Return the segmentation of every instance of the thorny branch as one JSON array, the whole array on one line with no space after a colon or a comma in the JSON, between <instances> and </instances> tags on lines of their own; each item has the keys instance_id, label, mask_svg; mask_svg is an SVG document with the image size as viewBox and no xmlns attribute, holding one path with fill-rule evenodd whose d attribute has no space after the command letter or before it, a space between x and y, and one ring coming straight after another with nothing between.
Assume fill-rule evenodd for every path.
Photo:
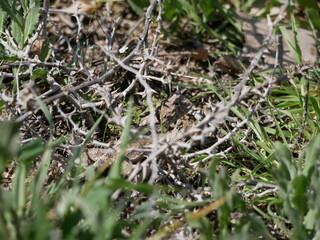
<instances>
[{"instance_id":1,"label":"thorny branch","mask_svg":"<svg viewBox=\"0 0 320 240\"><path fill-rule=\"evenodd\" d=\"M262 45L249 66L241 76L241 81L233 89L233 94L228 100L211 103L211 112L196 120L194 124L183 130L161 135L157 129L157 110L153 101L153 95L158 91L153 88L153 79L165 85L169 84L165 77L158 75L182 76L186 75L175 72L171 65L164 60L159 59L158 50L161 24L162 0L153 0L145 14L144 27L133 50L121 59L112 51L112 44L116 30L115 26L107 36L108 40L108 46L98 45L101 51L114 65L99 77L88 69L84 60L81 55L82 48L80 42L81 33L83 29L82 18L76 14L77 27L75 31L75 48L72 53L74 62L73 66L66 65L65 60L46 62L42 62L29 58L30 46L25 52L8 49L22 58L21 62L7 63L0 65L0 77L12 77L19 78L29 75L33 70L41 67L50 69L47 80L51 87L38 97L49 106L51 112L56 111L60 114L55 116L55 120L64 119L77 138L83 139L88 133L88 128L92 127L94 123L92 116L83 110L90 109L94 113L102 115L108 124L115 124L120 127L124 128L124 118L125 106L119 103L119 99L125 97L134 90L143 88L143 91L134 93L145 97L150 117L149 127L150 131L146 136L152 140L149 146L141 146L150 150L145 161L138 164L128 178L132 180L142 171L144 180L148 174L148 169L152 168L148 183L152 184L159 180L160 173L165 173L178 182L185 177L176 166L164 170L159 161L161 154L166 153L169 157L181 153L183 148L185 154L180 157L184 160L188 160L200 155L206 155L202 162L219 155L224 157L233 147L224 148L220 147L252 120L252 118L261 107L275 80L272 76L264 76L266 81L262 84L257 83L253 86L247 86L251 74L270 43L273 36L276 25L283 19L287 4L282 7L281 12L273 22L270 21L269 32ZM223 136L216 136L216 141L203 149L190 151L195 144L204 142L208 136L215 135L220 124L227 121L230 116L231 109L252 96L260 97L258 101L246 118L240 121L236 120L231 131ZM121 70L125 70L134 76L126 88L120 93L112 89L113 81L112 77L116 75ZM31 117L37 118L38 106L33 105L33 109L29 109L15 119L27 125ZM66 74L69 82L67 86L63 86L53 78L54 71L60 71ZM99 101L95 102L83 98L81 92L93 92L93 96L99 96ZM92 139L91 144L95 146L107 148L112 145L98 139ZM159 6L156 21L157 26L156 30L150 28L152 16L157 6ZM15 74L5 71L13 67L28 67L25 72ZM71 40L61 34L61 29L52 24L62 37L60 37L71 50ZM45 18L47 22L51 22L48 1L45 1ZM15 102L14 98L1 93L0 98L6 102ZM40 34L41 24L31 41L35 41ZM55 60L55 48L51 46L53 59ZM140 129L131 128L132 133L137 133ZM201 162L188 165L196 168ZM170 159L169 164L181 164ZM82 83L74 80L80 76ZM72 104L63 106L64 101ZM82 119L77 123L74 118ZM132 63L133 58L139 63ZM179 176L179 179L174 179L175 175ZM4 47L6 43L2 41L1 43ZM187 184L185 180L181 185ZM147 43L152 38L151 44ZM246 137L240 141L245 141ZM190 52L184 54L193 54Z\"/></svg>"},{"instance_id":2,"label":"thorny branch","mask_svg":"<svg viewBox=\"0 0 320 240\"><path fill-rule=\"evenodd\" d=\"M157 5L158 0L153 0L149 7L148 8L146 14L145 26L143 31L139 38L139 40L136 47L121 61L121 64L125 64L129 62L132 58L136 56L142 47L146 40L149 28L151 21L151 16L154 10ZM81 89L91 86L95 84L100 83L105 81L116 73L116 71L120 69L122 65L118 64L103 75L100 77L96 79L95 78L91 76L86 74L88 79L92 79L89 81L81 84L77 86L62 90L66 90L67 93L71 93L76 92ZM64 96L66 94L63 92L58 94L57 94L49 98L45 99L45 103L48 103Z\"/></svg>"}]
</instances>

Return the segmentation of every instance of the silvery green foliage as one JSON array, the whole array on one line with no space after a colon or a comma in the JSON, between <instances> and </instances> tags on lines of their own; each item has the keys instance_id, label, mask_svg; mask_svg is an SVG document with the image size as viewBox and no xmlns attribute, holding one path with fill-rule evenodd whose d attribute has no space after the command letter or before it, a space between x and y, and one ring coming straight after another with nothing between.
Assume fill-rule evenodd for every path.
<instances>
[{"instance_id":1,"label":"silvery green foliage","mask_svg":"<svg viewBox=\"0 0 320 240\"><path fill-rule=\"evenodd\" d=\"M277 215L285 216L292 225L292 227L289 231L292 239L311 239L316 235L320 225L319 213L320 207L320 194L318 186L320 178L319 159L320 161L320 146L319 144L320 136L316 135L310 142L307 148L301 154L299 161L293 158L292 154L288 148L280 143L276 143L276 157L280 164L278 168L273 171L274 179L279 187L278 195L280 202Z\"/></svg>"},{"instance_id":2,"label":"silvery green foliage","mask_svg":"<svg viewBox=\"0 0 320 240\"><path fill-rule=\"evenodd\" d=\"M1 36L2 40L6 41L10 46L17 49L22 50L26 47L28 40L30 36L34 31L39 19L40 10L40 6L41 2L38 0L24 0L20 2L13 1L9 0L0 0L0 6L1 10L0 19L0 31L9 33L11 35L7 36L3 34ZM14 45L7 41L8 37L12 38L17 46L11 46ZM6 23L8 23L8 28L6 28Z\"/></svg>"}]
</instances>

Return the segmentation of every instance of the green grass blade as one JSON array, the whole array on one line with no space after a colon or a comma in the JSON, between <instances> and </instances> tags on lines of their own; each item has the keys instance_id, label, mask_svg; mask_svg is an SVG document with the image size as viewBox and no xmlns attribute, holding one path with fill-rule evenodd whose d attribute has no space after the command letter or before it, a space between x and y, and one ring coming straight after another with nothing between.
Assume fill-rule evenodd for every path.
<instances>
[{"instance_id":1,"label":"green grass blade","mask_svg":"<svg viewBox=\"0 0 320 240\"><path fill-rule=\"evenodd\" d=\"M290 51L290 52L294 58L295 62L298 64L302 63L302 57L301 50L298 43L297 41L296 43L297 39L296 32L294 33L295 35L294 37L296 41L292 41L287 30L284 26L279 26L280 30L287 44Z\"/></svg>"},{"instance_id":2,"label":"green grass blade","mask_svg":"<svg viewBox=\"0 0 320 240\"><path fill-rule=\"evenodd\" d=\"M112 166L110 170L109 177L111 179L115 179L120 177L121 175L121 165L122 163L125 159L125 155L128 147L131 140L130 136L130 132L132 121L133 101L129 101L128 108L127 118L125 124L125 128L124 130L121 138L120 151L118 155L116 160Z\"/></svg>"},{"instance_id":3,"label":"green grass blade","mask_svg":"<svg viewBox=\"0 0 320 240\"><path fill-rule=\"evenodd\" d=\"M49 110L42 100L40 98L36 98L36 100L44 114L49 123L49 124L51 131L54 127L53 122L53 120Z\"/></svg>"},{"instance_id":4,"label":"green grass blade","mask_svg":"<svg viewBox=\"0 0 320 240\"><path fill-rule=\"evenodd\" d=\"M13 189L15 208L16 211L18 216L21 217L23 213L24 207L25 209L26 199L26 186L25 182L26 178L26 167L24 163L22 162L20 162L15 172L15 177L13 183Z\"/></svg>"},{"instance_id":5,"label":"green grass blade","mask_svg":"<svg viewBox=\"0 0 320 240\"><path fill-rule=\"evenodd\" d=\"M45 179L46 179L49 167L51 161L52 147L50 146L52 142L52 140L50 139L47 145L46 149L43 154L41 160L40 164L39 169L36 176L34 180L33 199L34 200L40 197L40 195L39 195L43 186L44 186Z\"/></svg>"}]
</instances>

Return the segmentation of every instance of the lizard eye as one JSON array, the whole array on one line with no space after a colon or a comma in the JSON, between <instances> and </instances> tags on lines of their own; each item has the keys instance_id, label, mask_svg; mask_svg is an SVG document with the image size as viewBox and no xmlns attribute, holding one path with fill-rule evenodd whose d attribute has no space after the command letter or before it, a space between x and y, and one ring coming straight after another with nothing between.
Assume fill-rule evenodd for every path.
<instances>
[{"instance_id":1,"label":"lizard eye","mask_svg":"<svg viewBox=\"0 0 320 240\"><path fill-rule=\"evenodd\" d=\"M174 103L176 105L178 105L182 103L184 98L181 96L175 100Z\"/></svg>"}]
</instances>

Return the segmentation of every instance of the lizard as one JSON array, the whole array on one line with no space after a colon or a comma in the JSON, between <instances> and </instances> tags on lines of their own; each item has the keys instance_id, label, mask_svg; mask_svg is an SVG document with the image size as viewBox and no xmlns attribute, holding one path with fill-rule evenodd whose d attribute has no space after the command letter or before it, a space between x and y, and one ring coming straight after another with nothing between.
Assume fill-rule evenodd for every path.
<instances>
[{"instance_id":1,"label":"lizard","mask_svg":"<svg viewBox=\"0 0 320 240\"><path fill-rule=\"evenodd\" d=\"M173 129L178 120L180 119L190 111L192 104L184 95L178 94L174 94L164 101L162 103L156 110L158 123L161 127L161 131L165 130L169 131ZM89 162L93 162L93 166L96 171L102 169L106 170L106 169L110 168L117 158L117 151L113 148L109 148L105 149L101 148L90 148L81 157L85 167L89 165ZM140 149L151 144L151 138L140 138L132 142L129 147L125 156L127 160L123 162L124 175L130 174L131 170L129 162L135 164L143 160L145 156L145 152ZM148 125L148 117L142 120L143 125ZM85 179L85 172L80 175L80 179ZM119 140L115 145L117 148L120 144Z\"/></svg>"}]
</instances>

